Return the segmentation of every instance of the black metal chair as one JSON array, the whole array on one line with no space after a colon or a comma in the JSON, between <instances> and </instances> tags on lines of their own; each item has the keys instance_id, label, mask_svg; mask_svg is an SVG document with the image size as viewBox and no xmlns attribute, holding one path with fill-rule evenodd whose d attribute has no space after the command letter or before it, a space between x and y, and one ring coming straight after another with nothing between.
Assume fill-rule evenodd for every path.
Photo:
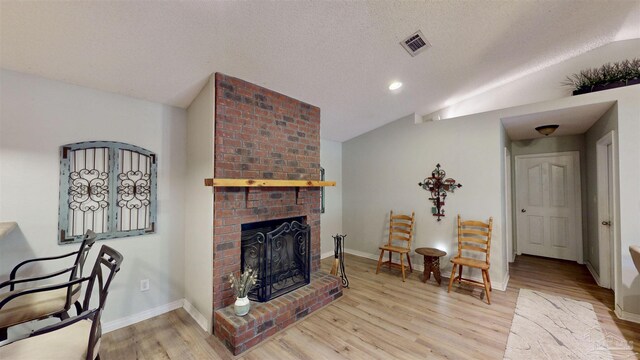
<instances>
[{"instance_id":1,"label":"black metal chair","mask_svg":"<svg viewBox=\"0 0 640 360\"><path fill-rule=\"evenodd\" d=\"M60 288L56 291L39 291L47 286L33 286L26 288L34 291L22 296L12 296L18 292L23 293L25 289L16 290L16 285L49 279L69 273L68 282L82 277L83 268L90 249L95 244L96 234L88 229L78 250L64 255L31 259L21 262L12 269L9 280L0 284L0 290L9 286L10 291L0 294L0 341L7 340L7 331L9 327L30 321L53 317L57 317L63 320L69 317L68 312L72 304L75 305L77 314L82 313L82 307L78 300L81 292L80 284L70 288ZM72 266L52 273L30 277L18 278L18 270L30 263L63 259L75 255L75 261Z\"/></svg>"},{"instance_id":2,"label":"black metal chair","mask_svg":"<svg viewBox=\"0 0 640 360\"><path fill-rule=\"evenodd\" d=\"M99 349L102 332L100 321L108 293L109 287L115 275L119 270L124 257L119 252L103 244L90 276L76 279L62 284L53 285L38 289L31 289L20 291L10 296L14 298L38 291L55 291L61 289L69 289L88 281L82 306L84 310L81 314L35 331L27 337L10 343L0 347L0 359L24 360L39 359L90 360L99 359ZM98 300L97 306L93 308L91 303L94 286L97 286Z\"/></svg>"}]
</instances>

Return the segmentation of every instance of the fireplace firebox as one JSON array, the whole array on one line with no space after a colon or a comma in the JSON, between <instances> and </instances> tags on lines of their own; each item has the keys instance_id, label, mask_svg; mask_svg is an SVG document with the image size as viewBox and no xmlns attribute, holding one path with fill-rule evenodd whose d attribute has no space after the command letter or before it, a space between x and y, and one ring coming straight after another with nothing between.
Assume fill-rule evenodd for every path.
<instances>
[{"instance_id":1,"label":"fireplace firebox","mask_svg":"<svg viewBox=\"0 0 640 360\"><path fill-rule=\"evenodd\" d=\"M287 293L310 283L310 267L311 263L310 250L310 226L306 224L306 217L288 218L243 224L241 228L241 267L243 271L248 267L257 271L257 284L249 294L249 298L254 301L265 302Z\"/></svg>"}]
</instances>

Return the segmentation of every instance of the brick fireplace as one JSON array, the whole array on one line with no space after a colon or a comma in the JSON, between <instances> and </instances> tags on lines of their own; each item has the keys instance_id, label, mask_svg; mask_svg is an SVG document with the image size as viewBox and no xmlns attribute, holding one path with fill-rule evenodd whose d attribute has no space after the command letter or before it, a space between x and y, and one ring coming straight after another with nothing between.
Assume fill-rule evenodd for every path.
<instances>
[{"instance_id":1,"label":"brick fireplace","mask_svg":"<svg viewBox=\"0 0 640 360\"><path fill-rule=\"evenodd\" d=\"M235 355L239 353L338 297L342 294L339 279L319 272L320 262L320 188L297 187L216 187L214 193L214 231L213 290L214 332ZM297 180L320 180L320 109L316 107L236 78L217 73L215 77L215 178ZM310 260L311 284L265 303L253 303L250 314L242 318L234 316L232 306L235 298L228 282L228 275L241 270L241 231L244 224L294 217L303 218L310 227Z\"/></svg>"},{"instance_id":2,"label":"brick fireplace","mask_svg":"<svg viewBox=\"0 0 640 360\"><path fill-rule=\"evenodd\" d=\"M251 268L255 273L257 280L256 286L252 289L248 296L252 301L266 302L310 283L310 226L306 224L304 217L278 219L262 222L242 224L241 261L241 269Z\"/></svg>"}]
</instances>

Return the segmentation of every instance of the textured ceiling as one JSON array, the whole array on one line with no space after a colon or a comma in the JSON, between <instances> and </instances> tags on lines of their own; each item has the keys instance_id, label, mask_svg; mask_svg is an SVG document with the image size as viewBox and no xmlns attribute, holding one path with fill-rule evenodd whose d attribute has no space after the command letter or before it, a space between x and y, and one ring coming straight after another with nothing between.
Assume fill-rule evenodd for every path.
<instances>
[{"instance_id":1,"label":"textured ceiling","mask_svg":"<svg viewBox=\"0 0 640 360\"><path fill-rule=\"evenodd\" d=\"M640 36L640 1L597 1L371 1L367 2L211 1L174 2L130 1L1 2L0 65L4 68L38 75L71 83L181 107L188 106L212 72L221 72L247 80L322 107L322 137L342 141L414 112L429 113L490 84L542 68L616 40ZM434 47L413 58L402 49L398 42L420 28ZM387 87L392 80L401 80L405 86L397 93L391 94Z\"/></svg>"}]
</instances>

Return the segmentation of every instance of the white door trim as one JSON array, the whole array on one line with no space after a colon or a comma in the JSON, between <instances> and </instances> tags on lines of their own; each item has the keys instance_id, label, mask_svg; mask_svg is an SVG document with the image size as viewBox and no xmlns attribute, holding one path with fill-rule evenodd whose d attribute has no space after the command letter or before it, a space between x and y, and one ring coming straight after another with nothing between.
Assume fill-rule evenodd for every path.
<instances>
[{"instance_id":1,"label":"white door trim","mask_svg":"<svg viewBox=\"0 0 640 360\"><path fill-rule=\"evenodd\" d=\"M518 155L515 156L515 168L517 172L519 160L530 158L552 157L559 156L572 156L575 165L574 184L574 197L576 201L575 212L575 225L577 260L578 264L584 264L584 259L582 221L582 209L581 178L580 155L580 151L568 151L566 152L560 152L536 154ZM518 250L518 254L520 254L520 250Z\"/></svg>"},{"instance_id":2,"label":"white door trim","mask_svg":"<svg viewBox=\"0 0 640 360\"><path fill-rule=\"evenodd\" d=\"M614 270L611 274L611 268L616 268L615 252L617 228L618 224L615 210L617 206L615 195L618 181L616 174L617 156L617 145L615 142L615 131L612 130L601 138L596 143L596 168L597 173L598 229L599 265L599 274L600 286L613 289L615 294L616 274ZM609 200L608 174L609 172L607 150L607 145L611 145L611 161L613 198ZM601 225L601 221L610 220L613 228L609 229ZM611 234L611 239L607 240L610 236L604 233L606 231ZM611 209L608 208L610 203Z\"/></svg>"},{"instance_id":3,"label":"white door trim","mask_svg":"<svg viewBox=\"0 0 640 360\"><path fill-rule=\"evenodd\" d=\"M505 146L504 162L505 160L505 204L506 220L505 229L506 235L505 237L507 245L507 259L509 263L515 261L515 247L513 241L513 222L512 199L512 178L511 155L511 151Z\"/></svg>"}]
</instances>

